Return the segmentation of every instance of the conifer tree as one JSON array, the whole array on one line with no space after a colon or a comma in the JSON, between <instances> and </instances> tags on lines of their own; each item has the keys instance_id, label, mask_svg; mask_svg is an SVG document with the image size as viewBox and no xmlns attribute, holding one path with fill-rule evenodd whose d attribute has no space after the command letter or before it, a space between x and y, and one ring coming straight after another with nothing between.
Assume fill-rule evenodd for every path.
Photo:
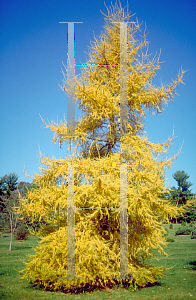
<instances>
[{"instance_id":1,"label":"conifer tree","mask_svg":"<svg viewBox=\"0 0 196 300\"><path fill-rule=\"evenodd\" d=\"M178 205L176 206L181 206L186 204L190 199L194 199L194 195L191 192L190 188L193 184L186 180L190 177L185 171L177 171L173 174L173 178L176 180L177 184L177 188L173 186L170 190L170 192L169 196L171 200L172 203ZM194 221L196 217L195 207L195 203L191 203L193 204L185 210L187 211L182 215L184 216L180 216L176 219L176 223L180 221Z\"/></svg>"},{"instance_id":2,"label":"conifer tree","mask_svg":"<svg viewBox=\"0 0 196 300\"><path fill-rule=\"evenodd\" d=\"M0 178L0 211L1 219L3 219L5 228L9 223L10 235L10 240L9 251L11 251L12 241L14 232L16 228L18 219L18 215L15 212L15 207L18 206L19 201L18 198L17 186L19 176L14 173L10 173Z\"/></svg>"},{"instance_id":3,"label":"conifer tree","mask_svg":"<svg viewBox=\"0 0 196 300\"><path fill-rule=\"evenodd\" d=\"M176 188L173 186L170 191L171 196L173 200L173 201L177 201L177 204L180 205L186 204L187 200L189 200L190 199L192 195L190 189L189 189L192 185L193 184L187 181L187 180L190 176L184 171L177 171L173 174L173 178L176 180L178 187Z\"/></svg>"},{"instance_id":4,"label":"conifer tree","mask_svg":"<svg viewBox=\"0 0 196 300\"><path fill-rule=\"evenodd\" d=\"M44 122L46 128L50 128L54 133L53 141L61 146L65 141L69 141L69 149L82 149L79 154L76 150L64 159L52 159L41 156L42 169L40 174L35 174L35 181L37 188L29 191L25 199L21 199L21 210L34 220L38 217L46 222L48 226L42 226L38 234L43 237L40 246L36 249L36 253L26 264L23 275L35 283L48 289L75 293L84 290L92 290L98 287L111 286L116 283L131 284L143 287L149 283L154 283L158 277L163 275L163 267L155 267L149 263L155 249L164 254L163 246L165 245L163 223L184 210L173 205L161 195L167 191L164 178L165 170L171 165L172 159L157 160L157 155L166 153L171 141L157 144L151 143L143 129L146 110L152 113L163 111L163 106L172 101L175 94L175 88L182 81L183 71L180 72L177 79L167 86L155 87L152 82L159 67L159 61L155 59L151 60L147 54L143 54L143 50L148 46L145 35L140 42L137 37L141 27L138 22L134 25L130 23L127 26L127 92L128 110L127 135L121 136L120 130L120 26L119 22L128 22L134 19L119 5L108 7L108 14L105 18L104 33L91 45L89 59L81 75L69 82L65 76L62 88L74 98L75 102L84 113L83 117L75 122L75 136L70 138L67 134L67 123ZM120 164L127 165L128 237L128 269L129 279L112 279L119 277L120 196ZM67 233L68 215L67 208L69 189L69 169L74 165L74 202L75 224L75 275L84 279L64 279L67 275Z\"/></svg>"}]
</instances>

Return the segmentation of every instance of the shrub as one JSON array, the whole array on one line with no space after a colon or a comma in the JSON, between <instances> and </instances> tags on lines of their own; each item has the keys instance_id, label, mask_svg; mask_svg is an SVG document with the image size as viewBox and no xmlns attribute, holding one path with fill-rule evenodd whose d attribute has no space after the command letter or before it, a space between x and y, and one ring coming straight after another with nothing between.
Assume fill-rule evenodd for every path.
<instances>
[{"instance_id":1,"label":"shrub","mask_svg":"<svg viewBox=\"0 0 196 300\"><path fill-rule=\"evenodd\" d=\"M179 218L180 222L182 220L188 222L196 221L196 212L195 208L196 208L194 205L190 208L187 208L186 212Z\"/></svg>"},{"instance_id":2,"label":"shrub","mask_svg":"<svg viewBox=\"0 0 196 300\"><path fill-rule=\"evenodd\" d=\"M14 236L15 240L26 240L28 235L29 235L29 231L25 223L22 223L18 225L14 233Z\"/></svg>"},{"instance_id":3,"label":"shrub","mask_svg":"<svg viewBox=\"0 0 196 300\"><path fill-rule=\"evenodd\" d=\"M196 270L196 260L194 261L192 261L188 264L191 265L191 269L194 270Z\"/></svg>"},{"instance_id":4,"label":"shrub","mask_svg":"<svg viewBox=\"0 0 196 300\"><path fill-rule=\"evenodd\" d=\"M2 211L1 213L0 211L0 230L4 233L10 233L10 228L9 219L9 215L6 211Z\"/></svg>"},{"instance_id":5,"label":"shrub","mask_svg":"<svg viewBox=\"0 0 196 300\"><path fill-rule=\"evenodd\" d=\"M182 221L181 224L181 226L186 226L186 222Z\"/></svg>"},{"instance_id":6,"label":"shrub","mask_svg":"<svg viewBox=\"0 0 196 300\"><path fill-rule=\"evenodd\" d=\"M175 233L175 235L190 235L192 231L192 228L188 226L183 226L179 227Z\"/></svg>"},{"instance_id":7,"label":"shrub","mask_svg":"<svg viewBox=\"0 0 196 300\"><path fill-rule=\"evenodd\" d=\"M192 230L191 235L196 235L196 226L192 224L191 228Z\"/></svg>"},{"instance_id":8,"label":"shrub","mask_svg":"<svg viewBox=\"0 0 196 300\"><path fill-rule=\"evenodd\" d=\"M174 242L176 241L172 238L167 237L169 238L166 239L166 242Z\"/></svg>"},{"instance_id":9,"label":"shrub","mask_svg":"<svg viewBox=\"0 0 196 300\"><path fill-rule=\"evenodd\" d=\"M173 229L173 225L174 224L170 223L169 229Z\"/></svg>"},{"instance_id":10,"label":"shrub","mask_svg":"<svg viewBox=\"0 0 196 300\"><path fill-rule=\"evenodd\" d=\"M191 239L196 239L196 233L195 235L191 235Z\"/></svg>"}]
</instances>

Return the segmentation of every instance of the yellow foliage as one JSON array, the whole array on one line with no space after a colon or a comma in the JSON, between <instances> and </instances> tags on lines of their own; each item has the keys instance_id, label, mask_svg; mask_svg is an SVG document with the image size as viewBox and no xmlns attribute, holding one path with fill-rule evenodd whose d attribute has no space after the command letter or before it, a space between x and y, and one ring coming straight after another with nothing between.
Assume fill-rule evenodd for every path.
<instances>
[{"instance_id":1,"label":"yellow foliage","mask_svg":"<svg viewBox=\"0 0 196 300\"><path fill-rule=\"evenodd\" d=\"M25 199L20 199L21 204L20 211L29 216L34 220L38 217L45 222L38 233L42 238L34 256L30 256L30 260L26 264L23 275L35 283L48 289L76 293L84 289L91 290L95 288L121 282L122 279L111 279L119 276L120 201L120 164L127 164L128 236L128 265L130 278L128 282L143 287L149 283L154 283L159 276L163 276L163 267L157 268L149 264L149 260L153 255L154 248L164 254L163 246L166 245L163 235L164 231L162 224L183 211L183 207L179 208L173 205L162 196L167 190L164 177L165 171L172 164L172 159L164 158L158 162L157 157L167 152L171 139L164 143L155 144L150 142L143 131L143 120L145 116L145 110L160 112L165 104L171 101L175 94L174 90L178 83L182 81L183 70L176 81L167 87L154 88L151 82L160 63L151 62L138 52L147 45L146 38L139 44L134 36L140 27L137 23L134 30L130 25L128 31L127 54L127 62L128 76L127 80L128 98L128 135L123 137L119 134L120 92L120 74L119 70L120 58L120 34L119 24L112 21L129 21L129 16L124 13L123 9L116 6L107 13L105 31L99 42L96 38L89 55L89 62L98 65L85 68L80 78L74 81L74 88L70 84L67 92L71 94L85 114L77 123L75 130L77 136L71 138L70 146L75 143L77 149L82 145L82 151L78 157L72 155L64 159L52 159L41 156L42 167L40 174L35 174L35 182L38 187L29 191ZM67 277L67 233L68 215L67 211L68 195L68 172L70 164L74 166L74 201L75 223L75 268L76 276L84 279L65 279L59 277ZM60 147L67 139L67 125L62 122L58 125L54 122L48 125L44 122L45 126L55 132L53 142L59 142ZM120 142L122 146L119 154L115 153L114 149ZM101 134L98 130L104 128L105 132ZM109 66L101 68L98 64Z\"/></svg>"},{"instance_id":2,"label":"yellow foliage","mask_svg":"<svg viewBox=\"0 0 196 300\"><path fill-rule=\"evenodd\" d=\"M120 200L120 173L119 169L120 153L101 158L102 166L99 159L75 158L74 168L77 180L77 175L85 172L86 180L83 184L74 186L75 194L75 237L76 277L84 277L84 280L58 279L58 277L66 277L67 233L67 211L68 187L64 185L57 186L56 182L59 176L59 165L58 160L46 158L42 162L50 166L45 173L44 167L42 176L34 176L40 188L29 192L27 199L21 199L23 210L33 217L41 216L47 222L47 226L38 233L43 236L40 248L36 249L36 254L27 265L25 273L33 282L53 290L78 291L85 287L105 286L114 283L111 277L119 277ZM162 268L148 267L145 263L153 254L153 249L157 249L164 254L162 246L165 245L162 225L163 221L167 221L169 217L174 216L181 210L161 198L164 188L163 172L168 162L157 162L151 153L150 143L144 138L136 137L129 137L131 146L139 151L130 153L129 161L133 163L128 165L128 185L127 189L128 207L128 264L131 276L134 272L135 282L138 286L143 286L149 282L154 282L161 273ZM61 163L61 174L68 179L68 162L65 158ZM87 178L92 178L92 184L87 183ZM78 210L82 207L88 208L90 210ZM157 151L163 151L162 147L158 146ZM53 224L52 233L49 224ZM101 211L103 207L107 208Z\"/></svg>"}]
</instances>

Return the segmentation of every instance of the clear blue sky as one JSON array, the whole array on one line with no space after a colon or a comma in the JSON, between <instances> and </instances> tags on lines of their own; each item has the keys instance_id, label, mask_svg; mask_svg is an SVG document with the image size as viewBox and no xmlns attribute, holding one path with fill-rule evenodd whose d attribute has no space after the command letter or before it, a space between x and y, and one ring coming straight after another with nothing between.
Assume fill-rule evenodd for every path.
<instances>
[{"instance_id":1,"label":"clear blue sky","mask_svg":"<svg viewBox=\"0 0 196 300\"><path fill-rule=\"evenodd\" d=\"M67 25L58 22L78 21L84 23L75 25L75 54L76 64L85 63L87 59L88 46L93 39L93 31L97 37L103 29L104 17L100 11L107 12L103 1L80 0L64 1L59 0L9 1L1 0L0 5L0 104L0 138L1 142L0 153L0 177L13 172L19 174L19 181L33 181L24 175L24 166L27 173L32 176L39 171L39 146L43 155L58 158L66 157L66 147L59 149L57 144L53 144L51 140L54 134L48 129L44 129L39 114L47 120L60 120L66 118L67 106L66 94L59 89L58 85L64 77L61 73L62 61L66 64L67 48ZM176 79L178 72L182 68L187 71L184 76L185 85L181 84L175 89L179 96L174 98L174 102L165 107L164 113L153 116L148 116L146 120L148 127L147 132L152 142L164 141L171 136L174 128L176 137L167 155L171 156L177 152L184 141L182 152L174 162L171 169L167 171L166 177L170 186L177 184L171 175L178 170L183 170L190 175L189 181L193 183L192 192L196 193L196 157L195 153L196 145L195 131L196 127L196 32L196 1L190 0L166 0L162 1L152 0L131 0L129 4L129 10L136 14L133 19L138 18L139 23L146 22L148 34L147 38L150 42L149 53L155 54L161 52L160 61L164 62L158 72L154 83L159 86L161 82L170 83L172 79ZM111 4L111 0L105 0L107 7ZM126 6L127 1L121 0L122 6ZM80 116L80 112L76 108L76 117Z\"/></svg>"}]
</instances>

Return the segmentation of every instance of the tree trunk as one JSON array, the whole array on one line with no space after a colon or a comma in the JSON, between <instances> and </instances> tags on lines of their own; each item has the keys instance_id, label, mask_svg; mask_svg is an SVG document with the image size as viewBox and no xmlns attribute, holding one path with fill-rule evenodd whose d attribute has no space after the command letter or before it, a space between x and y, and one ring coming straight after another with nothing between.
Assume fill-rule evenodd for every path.
<instances>
[{"instance_id":1,"label":"tree trunk","mask_svg":"<svg viewBox=\"0 0 196 300\"><path fill-rule=\"evenodd\" d=\"M11 235L10 242L9 251L11 251L12 240L13 232L11 230Z\"/></svg>"},{"instance_id":2,"label":"tree trunk","mask_svg":"<svg viewBox=\"0 0 196 300\"><path fill-rule=\"evenodd\" d=\"M11 251L12 240L13 234L12 220L13 218L11 217L13 217L11 213L10 216L10 234L11 232L10 241L9 251Z\"/></svg>"},{"instance_id":3,"label":"tree trunk","mask_svg":"<svg viewBox=\"0 0 196 300\"><path fill-rule=\"evenodd\" d=\"M11 247L12 243L13 234L16 228L18 217L16 217L14 227L13 226L12 221L13 223L13 219L14 217L12 213L12 216L10 217L11 223L10 221L11 231L10 244L9 251L11 251Z\"/></svg>"}]
</instances>

